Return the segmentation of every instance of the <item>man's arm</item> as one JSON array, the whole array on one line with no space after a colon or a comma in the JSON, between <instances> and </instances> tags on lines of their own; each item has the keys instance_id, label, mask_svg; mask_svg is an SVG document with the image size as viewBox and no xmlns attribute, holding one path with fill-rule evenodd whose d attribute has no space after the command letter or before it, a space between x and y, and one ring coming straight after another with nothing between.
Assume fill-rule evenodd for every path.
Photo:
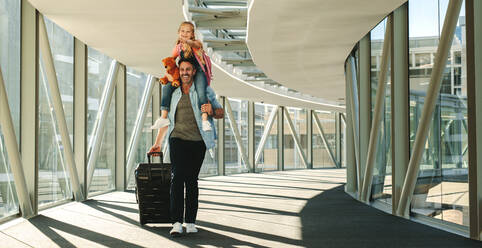
<instances>
[{"instance_id":1,"label":"man's arm","mask_svg":"<svg viewBox=\"0 0 482 248\"><path fill-rule=\"evenodd\" d=\"M210 86L206 87L206 94L210 104L206 104L201 107L205 108L204 112L206 112L214 118L219 119L224 117L224 110L219 102L217 101L215 92Z\"/></svg>"}]
</instances>

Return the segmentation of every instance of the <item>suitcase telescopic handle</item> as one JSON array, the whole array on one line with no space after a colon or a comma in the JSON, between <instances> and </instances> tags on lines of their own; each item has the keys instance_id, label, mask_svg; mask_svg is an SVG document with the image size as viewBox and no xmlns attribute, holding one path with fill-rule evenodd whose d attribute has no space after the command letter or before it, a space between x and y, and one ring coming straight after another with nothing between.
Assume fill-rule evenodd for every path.
<instances>
[{"instance_id":1,"label":"suitcase telescopic handle","mask_svg":"<svg viewBox=\"0 0 482 248\"><path fill-rule=\"evenodd\" d=\"M161 164L163 161L163 153L161 152L149 152L147 153L148 163L151 164L151 156L155 155L159 155L160 156Z\"/></svg>"}]
</instances>

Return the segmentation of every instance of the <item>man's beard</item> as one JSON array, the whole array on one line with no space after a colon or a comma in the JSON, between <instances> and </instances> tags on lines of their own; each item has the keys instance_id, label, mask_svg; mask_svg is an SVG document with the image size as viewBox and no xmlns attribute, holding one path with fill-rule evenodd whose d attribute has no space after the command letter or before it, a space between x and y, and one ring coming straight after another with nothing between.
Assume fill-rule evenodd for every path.
<instances>
[{"instance_id":1,"label":"man's beard","mask_svg":"<svg viewBox=\"0 0 482 248\"><path fill-rule=\"evenodd\" d=\"M192 81L192 77L189 77L191 76L184 74L186 75L181 75L181 82L184 83L188 84L189 83ZM185 78L182 76L187 76L187 78Z\"/></svg>"}]
</instances>

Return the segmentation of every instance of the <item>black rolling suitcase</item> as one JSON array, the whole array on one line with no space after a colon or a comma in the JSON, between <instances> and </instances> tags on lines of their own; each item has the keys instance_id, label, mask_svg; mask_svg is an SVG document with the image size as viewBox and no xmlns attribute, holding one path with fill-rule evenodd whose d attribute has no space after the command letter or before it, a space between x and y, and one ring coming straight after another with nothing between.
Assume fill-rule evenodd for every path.
<instances>
[{"instance_id":1,"label":"black rolling suitcase","mask_svg":"<svg viewBox=\"0 0 482 248\"><path fill-rule=\"evenodd\" d=\"M161 163L151 163L151 156L155 153L147 154L148 159L148 163L140 163L135 170L136 190L135 189L137 203L139 208L139 220L141 225L149 223L171 223L169 211L170 205L170 196L171 168L171 164L163 163L163 156L162 152L158 152L161 159Z\"/></svg>"}]
</instances>

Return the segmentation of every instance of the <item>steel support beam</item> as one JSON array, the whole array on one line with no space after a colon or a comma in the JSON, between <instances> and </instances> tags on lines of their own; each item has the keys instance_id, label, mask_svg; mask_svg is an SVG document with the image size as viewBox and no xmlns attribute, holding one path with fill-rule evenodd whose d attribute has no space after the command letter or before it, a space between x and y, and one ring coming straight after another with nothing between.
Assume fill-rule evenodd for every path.
<instances>
[{"instance_id":1,"label":"steel support beam","mask_svg":"<svg viewBox=\"0 0 482 248\"><path fill-rule=\"evenodd\" d=\"M211 8L195 7L191 6L188 8L190 13L195 13L200 14L211 15L213 19L214 18L219 17L230 17L247 16L247 8Z\"/></svg>"},{"instance_id":2,"label":"steel support beam","mask_svg":"<svg viewBox=\"0 0 482 248\"><path fill-rule=\"evenodd\" d=\"M248 158L250 162L249 165L250 163L249 171L252 172L256 172L255 157L255 106L254 102L250 101L248 101L248 151Z\"/></svg>"},{"instance_id":3,"label":"steel support beam","mask_svg":"<svg viewBox=\"0 0 482 248\"><path fill-rule=\"evenodd\" d=\"M405 216L409 208L411 200L415 187L420 166L421 157L422 157L428 134L437 99L439 95L442 76L447 60L448 55L452 42L462 3L462 0L451 0L448 6L441 35L431 76L418 128L416 134L411 157L409 163L405 180L403 185L397 210L397 215L401 216Z\"/></svg>"},{"instance_id":4,"label":"steel support beam","mask_svg":"<svg viewBox=\"0 0 482 248\"><path fill-rule=\"evenodd\" d=\"M360 79L360 124L360 139L359 143L360 145L360 171L364 172L365 170L367 158L370 134L371 122L371 48L370 35L369 33L360 40L359 45L359 63L360 73L359 71ZM360 179L363 183L364 177L364 173L360 173Z\"/></svg>"},{"instance_id":5,"label":"steel support beam","mask_svg":"<svg viewBox=\"0 0 482 248\"><path fill-rule=\"evenodd\" d=\"M113 60L111 63L107 79L104 88L101 100L100 101L99 108L92 132L91 137L89 144L88 156L88 160L87 169L88 167L87 194L89 191L90 187L93 177L95 169L95 164L96 164L104 134L104 130L107 118L110 108L111 102L114 92L117 79L119 64L117 61Z\"/></svg>"},{"instance_id":6,"label":"steel support beam","mask_svg":"<svg viewBox=\"0 0 482 248\"><path fill-rule=\"evenodd\" d=\"M115 168L115 188L119 191L123 191L127 189L128 180L126 182L126 107L127 109L126 102L126 84L127 86L126 77L126 65L119 65L116 88L115 91L115 112L116 110L115 119L116 122L115 127L115 145L116 143L115 154L116 159Z\"/></svg>"},{"instance_id":7,"label":"steel support beam","mask_svg":"<svg viewBox=\"0 0 482 248\"><path fill-rule=\"evenodd\" d=\"M153 89L156 82L154 78L150 74L147 78L144 90L140 104L138 109L137 114L136 120L134 125L134 129L131 135L130 140L128 147L127 154L127 165L126 163L127 181L125 182L129 182L133 173L135 160L136 156L137 148L142 132L143 126L144 128L145 119L149 106L149 102L151 98Z\"/></svg>"},{"instance_id":8,"label":"steel support beam","mask_svg":"<svg viewBox=\"0 0 482 248\"><path fill-rule=\"evenodd\" d=\"M257 167L258 162L261 157L261 153L262 153L268 137L271 130L273 126L275 118L276 118L279 108L278 106L274 106L272 110L268 119L265 125L264 126L265 128L262 136L261 137L260 142L256 151L255 156L255 167Z\"/></svg>"},{"instance_id":9,"label":"steel support beam","mask_svg":"<svg viewBox=\"0 0 482 248\"><path fill-rule=\"evenodd\" d=\"M88 66L87 57L87 46L78 39L74 38L74 123L74 138L73 145L75 162L79 178L79 182L83 195L87 195L87 125L87 117L88 109L87 100L88 96L87 64Z\"/></svg>"},{"instance_id":10,"label":"steel support beam","mask_svg":"<svg viewBox=\"0 0 482 248\"><path fill-rule=\"evenodd\" d=\"M235 141L239 150L240 154L241 152L241 157L245 164L246 169L252 168L245 149L244 148L242 144L241 136L239 131L238 126L234 117L231 106L228 98L225 101L226 109L226 111L228 115L230 121L230 125L234 135Z\"/></svg>"},{"instance_id":11,"label":"steel support beam","mask_svg":"<svg viewBox=\"0 0 482 248\"><path fill-rule=\"evenodd\" d=\"M394 11L393 18L394 18L393 25L393 72L394 76L392 82L392 96L393 100L392 113L392 135L393 141L392 158L392 171L394 175L392 177L392 213L395 214L406 173L410 155L409 148L409 94L408 53L408 4L406 3Z\"/></svg>"},{"instance_id":12,"label":"steel support beam","mask_svg":"<svg viewBox=\"0 0 482 248\"><path fill-rule=\"evenodd\" d=\"M37 10L26 0L22 0L21 5L21 44L20 97L20 148L22 165L27 187L28 196L31 203L32 212L30 214L28 210L22 211L24 217L37 215L38 211L38 117L38 93L39 89L38 72L39 57L38 46L38 37Z\"/></svg>"},{"instance_id":13,"label":"steel support beam","mask_svg":"<svg viewBox=\"0 0 482 248\"><path fill-rule=\"evenodd\" d=\"M335 154L336 160L341 169L342 162L341 158L342 153L341 136L341 113L336 112L335 115L335 142L336 146L335 150L336 156Z\"/></svg>"},{"instance_id":14,"label":"steel support beam","mask_svg":"<svg viewBox=\"0 0 482 248\"><path fill-rule=\"evenodd\" d=\"M357 173L356 159L355 154L355 141L353 123L352 119L353 117L351 103L352 99L350 91L351 84L350 80L351 80L348 72L350 69L346 66L345 78L346 84L345 83L346 99L346 117L343 115L341 115L346 127L346 140L345 144L346 148L346 180L345 191L349 193L354 194L361 189L360 183L358 179L359 173Z\"/></svg>"},{"instance_id":15,"label":"steel support beam","mask_svg":"<svg viewBox=\"0 0 482 248\"><path fill-rule=\"evenodd\" d=\"M313 117L314 111L312 110L307 110L306 120L307 130L307 152L306 154L307 160L308 166L307 164L307 169L313 169Z\"/></svg>"},{"instance_id":16,"label":"steel support beam","mask_svg":"<svg viewBox=\"0 0 482 248\"><path fill-rule=\"evenodd\" d=\"M80 185L73 153L72 145L66 121L61 97L53 59L46 28L43 16L39 13L38 17L39 33L39 46L42 53L41 57L44 65L47 79L49 86L54 108L62 143L64 149L64 153L72 187L73 194L76 201L81 201L85 199Z\"/></svg>"},{"instance_id":17,"label":"steel support beam","mask_svg":"<svg viewBox=\"0 0 482 248\"><path fill-rule=\"evenodd\" d=\"M365 202L369 202L371 191L371 187L373 179L378 141L380 130L381 122L383 115L383 107L385 102L386 90L386 82L391 49L392 15L387 18L386 28L383 46L379 77L375 103L374 114L370 131L370 136L368 149L367 160L365 168L361 194L361 200Z\"/></svg>"},{"instance_id":18,"label":"steel support beam","mask_svg":"<svg viewBox=\"0 0 482 248\"><path fill-rule=\"evenodd\" d=\"M226 175L225 170L225 158L224 154L225 142L225 122L226 116L224 116L224 118L216 120L218 121L218 171L218 175L222 176ZM225 105L226 97L220 96L218 99L218 101L221 105L223 109L226 109L226 103Z\"/></svg>"},{"instance_id":19,"label":"steel support beam","mask_svg":"<svg viewBox=\"0 0 482 248\"><path fill-rule=\"evenodd\" d=\"M280 106L278 110L278 121L277 125L278 131L278 156L277 160L278 162L278 166L277 170L282 171L284 170L284 108L286 107Z\"/></svg>"},{"instance_id":20,"label":"steel support beam","mask_svg":"<svg viewBox=\"0 0 482 248\"><path fill-rule=\"evenodd\" d=\"M358 94L358 88L356 80L356 70L354 58L350 55L347 60L346 73L346 77L348 90L348 94L347 98L351 98L348 102L350 109L351 116L349 118L350 122L350 126L352 129L353 140L353 144L355 155L353 162L355 167L356 179L358 192L360 195L362 186L362 182L361 178L362 172L360 168L359 151L359 131L358 126L359 122L358 103L359 105Z\"/></svg>"},{"instance_id":21,"label":"steel support beam","mask_svg":"<svg viewBox=\"0 0 482 248\"><path fill-rule=\"evenodd\" d=\"M10 167L13 175L19 203L19 207L23 217L28 218L33 217L34 213L31 200L29 196L27 185L23 169L23 167L19 151L12 118L7 96L6 89L1 68L0 69L0 123L10 164Z\"/></svg>"},{"instance_id":22,"label":"steel support beam","mask_svg":"<svg viewBox=\"0 0 482 248\"><path fill-rule=\"evenodd\" d=\"M299 138L297 134L290 116L288 110L285 108L284 107L285 117L287 121L288 127L290 131L294 141L295 147L297 150L300 156L305 167L309 166L308 165L307 161L306 156L301 146L301 143Z\"/></svg>"},{"instance_id":23,"label":"steel support beam","mask_svg":"<svg viewBox=\"0 0 482 248\"><path fill-rule=\"evenodd\" d=\"M323 129L319 119L315 112L313 112L313 118L315 122L315 124L320 135L327 151L328 152L330 157L334 164L337 168L341 168L340 164L337 161L333 153L331 148L330 148L327 140Z\"/></svg>"},{"instance_id":24,"label":"steel support beam","mask_svg":"<svg viewBox=\"0 0 482 248\"><path fill-rule=\"evenodd\" d=\"M482 126L482 71L479 69L482 68L482 14L482 2L478 0L466 0L465 5L466 18L467 76L467 101L468 121L467 125L468 137L469 163L468 167L469 181L469 220L470 238L475 239L482 240L482 157L479 155L482 154L482 132L476 128Z\"/></svg>"}]
</instances>

